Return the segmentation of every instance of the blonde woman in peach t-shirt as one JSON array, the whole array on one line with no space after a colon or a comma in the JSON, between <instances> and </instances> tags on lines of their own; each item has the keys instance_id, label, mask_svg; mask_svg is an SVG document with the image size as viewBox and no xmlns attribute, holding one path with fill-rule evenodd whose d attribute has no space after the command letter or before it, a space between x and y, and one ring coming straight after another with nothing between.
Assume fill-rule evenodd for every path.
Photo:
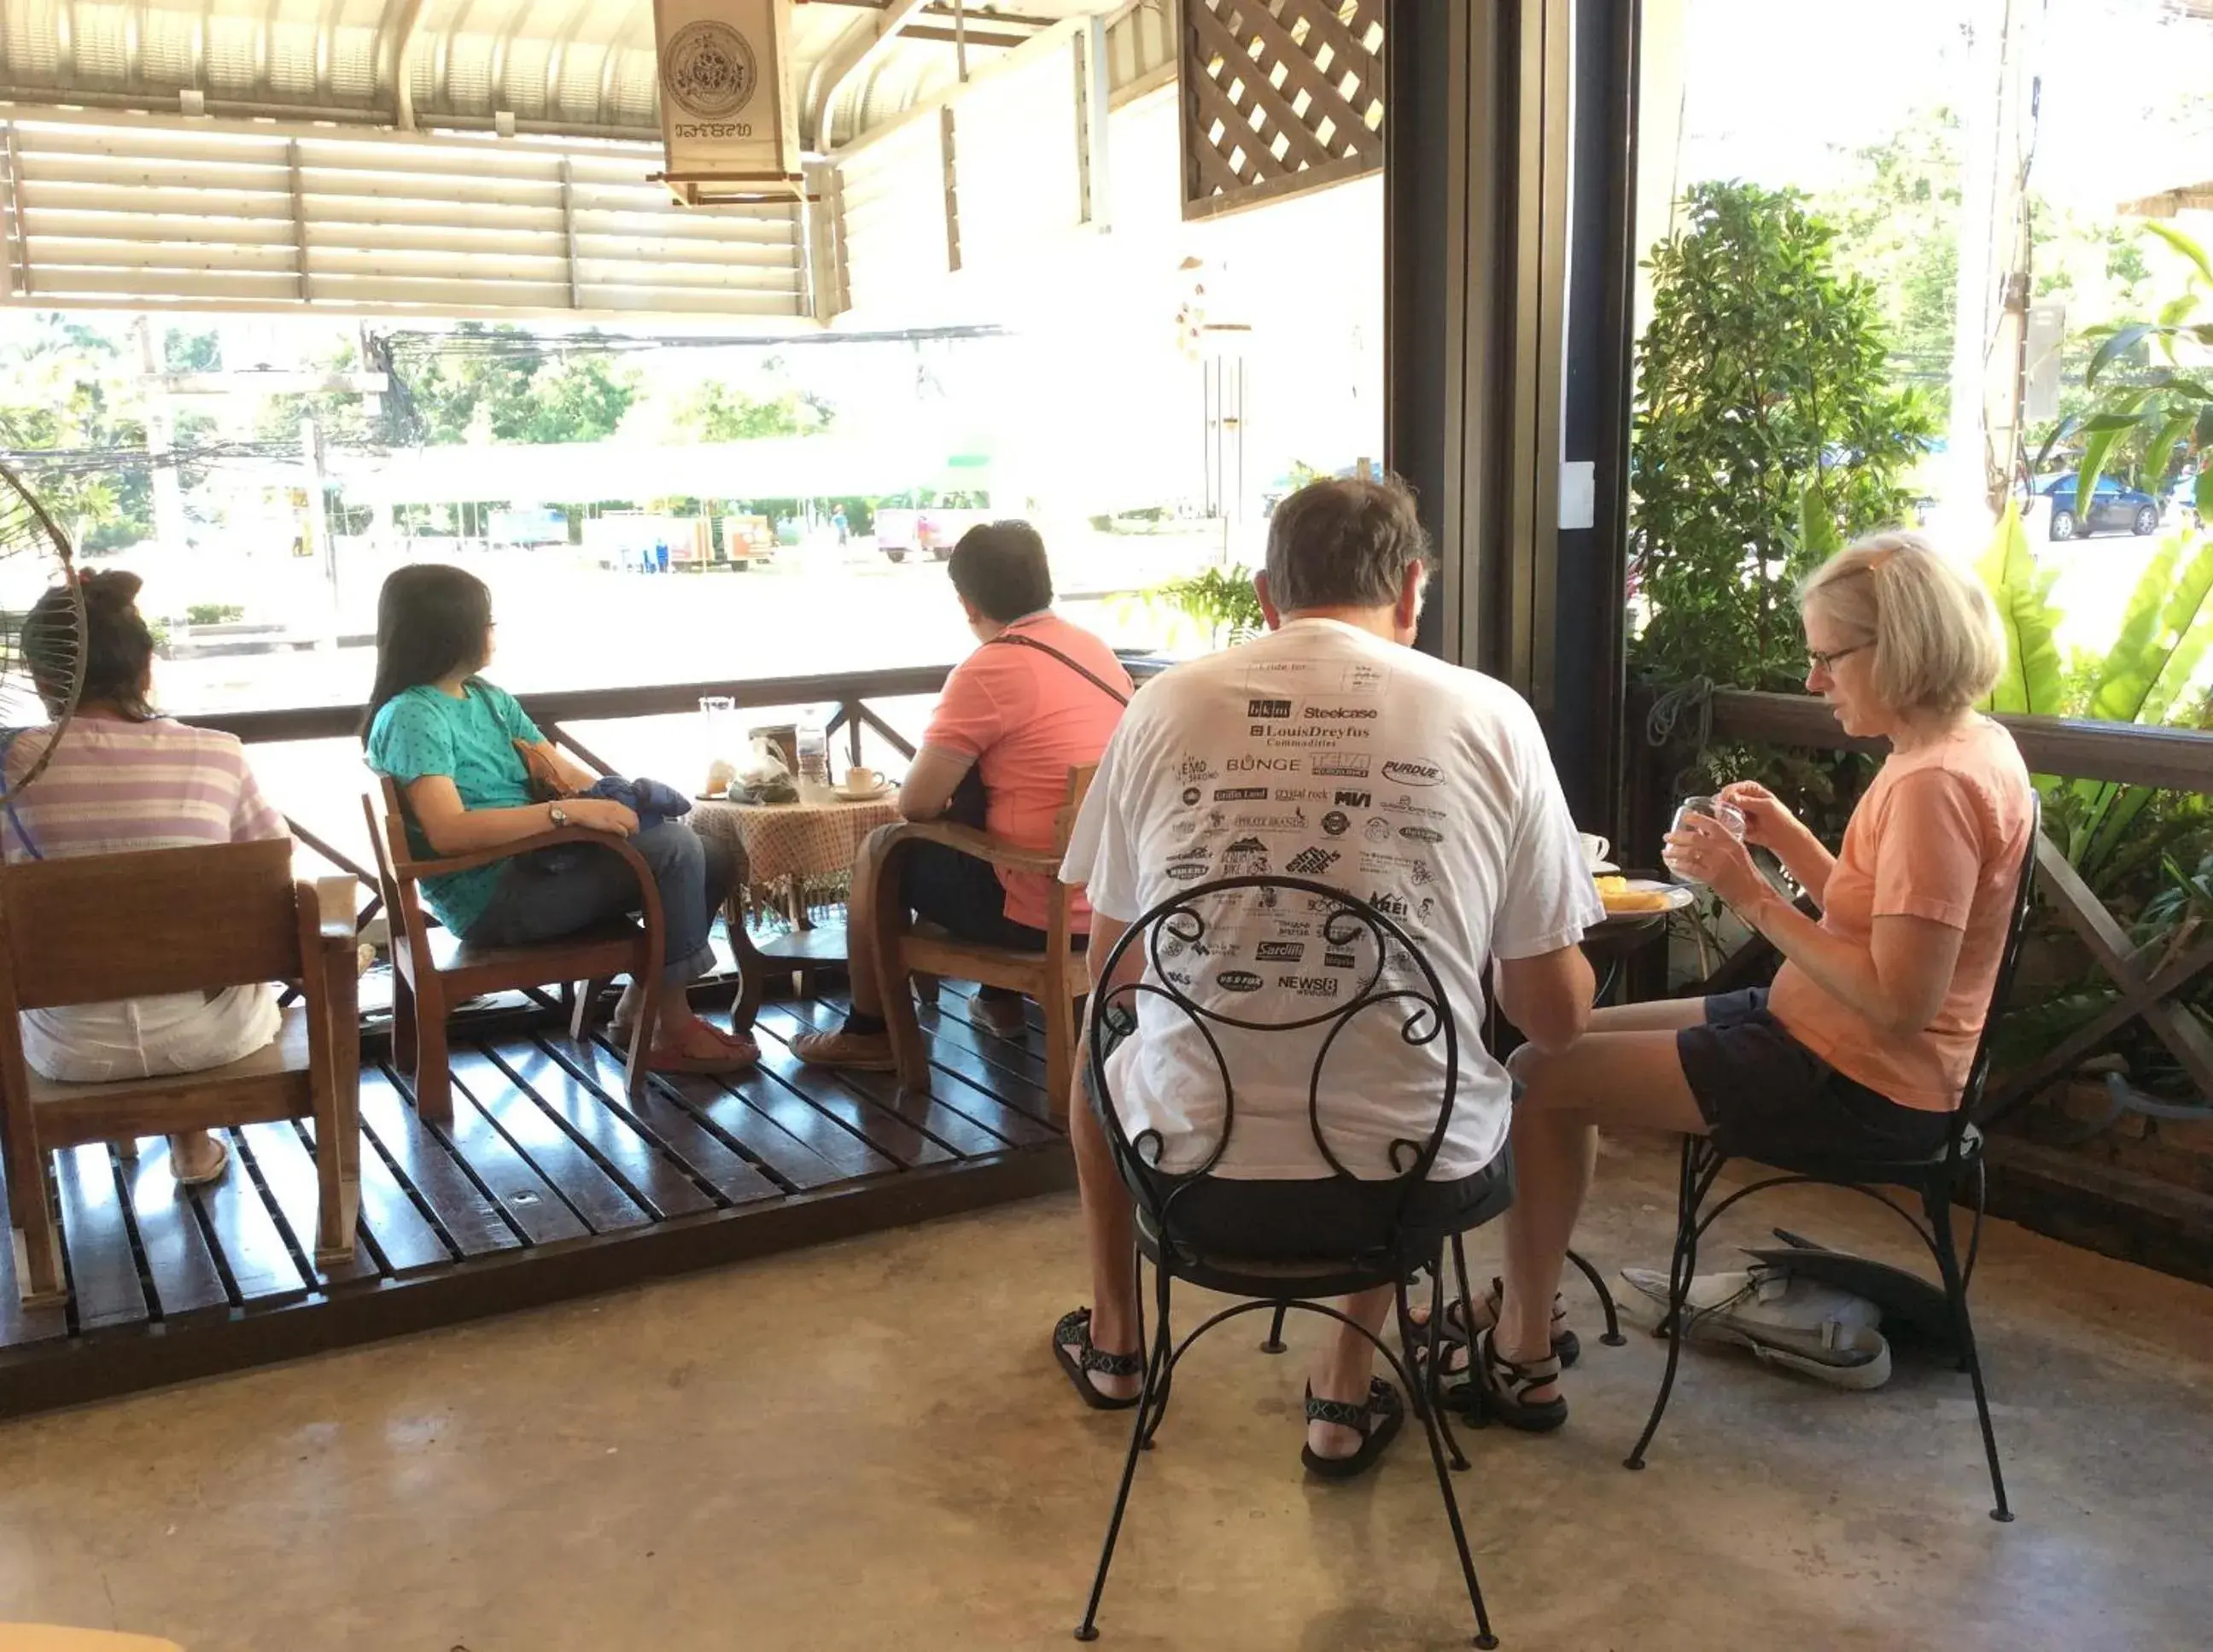
<instances>
[{"instance_id":1,"label":"blonde woman in peach t-shirt","mask_svg":"<svg viewBox=\"0 0 2213 1652\"><path fill-rule=\"evenodd\" d=\"M1564 1340L1556 1292L1565 1251L1590 1181L1599 1125L1709 1133L1729 1155L1769 1160L1822 1153L1917 1157L1944 1143L1989 1005L2033 819L2031 781L2010 735L1972 709L1997 680L2004 656L1996 613L1984 592L1911 533L1864 539L1816 570L1800 594L1811 692L1826 699L1848 735L1888 739L1892 753L1854 811L1834 856L1763 786L1741 782L1722 794L1745 814L1747 842L1770 849L1822 911L1808 918L1759 872L1746 847L1710 820L1693 820L1667 840L1672 863L1708 887L1777 948L1785 960L1771 989L1598 1009L1582 1040L1556 1056L1524 1045L1509 1065L1522 1085L1511 1133L1520 1192L1508 1217L1503 1296L1480 1308L1473 1363L1482 1403L1498 1419L1531 1432L1556 1429L1566 1417L1555 1344Z\"/></svg>"}]
</instances>

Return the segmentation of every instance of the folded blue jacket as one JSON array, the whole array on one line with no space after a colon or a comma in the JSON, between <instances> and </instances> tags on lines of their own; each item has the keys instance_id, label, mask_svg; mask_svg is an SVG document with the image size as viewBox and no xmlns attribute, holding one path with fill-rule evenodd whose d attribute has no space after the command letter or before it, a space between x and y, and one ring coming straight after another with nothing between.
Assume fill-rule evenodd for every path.
<instances>
[{"instance_id":1,"label":"folded blue jacket","mask_svg":"<svg viewBox=\"0 0 2213 1652\"><path fill-rule=\"evenodd\" d=\"M687 796L668 785L649 778L626 779L618 777L605 777L594 783L584 796L621 802L638 817L641 831L667 820L679 818L689 813L692 803Z\"/></svg>"}]
</instances>

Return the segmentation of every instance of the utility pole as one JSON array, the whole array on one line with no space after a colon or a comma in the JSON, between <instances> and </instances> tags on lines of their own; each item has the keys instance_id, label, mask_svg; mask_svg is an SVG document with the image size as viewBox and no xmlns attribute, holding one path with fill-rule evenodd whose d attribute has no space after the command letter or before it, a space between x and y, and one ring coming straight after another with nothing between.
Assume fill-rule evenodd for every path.
<instances>
[{"instance_id":1,"label":"utility pole","mask_svg":"<svg viewBox=\"0 0 2213 1652\"><path fill-rule=\"evenodd\" d=\"M166 363L161 358L155 338L155 319L149 315L141 315L137 325L141 355L145 411L146 442L155 521L155 537L164 555L181 556L187 550L187 526L181 498L181 479L174 456L174 419L166 375Z\"/></svg>"}]
</instances>

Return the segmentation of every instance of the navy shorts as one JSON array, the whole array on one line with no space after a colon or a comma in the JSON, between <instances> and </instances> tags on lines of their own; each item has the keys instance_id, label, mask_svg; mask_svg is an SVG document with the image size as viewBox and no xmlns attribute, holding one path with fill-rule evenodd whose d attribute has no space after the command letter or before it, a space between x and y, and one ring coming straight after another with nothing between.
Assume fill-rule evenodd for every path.
<instances>
[{"instance_id":1,"label":"navy shorts","mask_svg":"<svg viewBox=\"0 0 2213 1652\"><path fill-rule=\"evenodd\" d=\"M1706 997L1704 1023L1678 1030L1677 1048L1685 1075L1716 1147L1725 1154L1781 1166L1811 1158L1910 1160L1931 1155L1945 1147L1953 1123L1952 1114L1905 1106L1838 1073L1788 1033L1767 1009L1768 990L1757 988Z\"/></svg>"}]
</instances>

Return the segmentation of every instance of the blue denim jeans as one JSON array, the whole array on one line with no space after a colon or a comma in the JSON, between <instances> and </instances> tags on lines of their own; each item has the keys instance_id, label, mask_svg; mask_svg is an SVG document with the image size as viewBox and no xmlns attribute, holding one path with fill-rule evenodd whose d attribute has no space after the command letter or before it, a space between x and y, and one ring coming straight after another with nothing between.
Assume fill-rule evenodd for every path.
<instances>
[{"instance_id":1,"label":"blue denim jeans","mask_svg":"<svg viewBox=\"0 0 2213 1652\"><path fill-rule=\"evenodd\" d=\"M637 912L642 897L631 864L611 849L561 847L513 858L507 863L489 902L465 937L472 944L519 947L560 939L613 918ZM727 843L704 840L682 820L664 820L640 832L631 841L652 873L662 905L666 936L666 982L680 987L712 970L715 957L708 941L713 920L740 877L735 856Z\"/></svg>"}]
</instances>

